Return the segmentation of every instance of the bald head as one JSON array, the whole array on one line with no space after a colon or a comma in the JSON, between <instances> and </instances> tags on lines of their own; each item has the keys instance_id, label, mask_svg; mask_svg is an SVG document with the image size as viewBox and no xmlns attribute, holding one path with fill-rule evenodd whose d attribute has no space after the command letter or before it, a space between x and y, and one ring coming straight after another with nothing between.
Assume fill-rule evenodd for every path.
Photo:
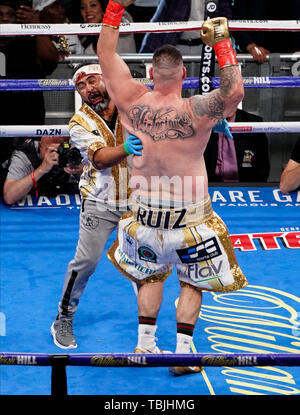
<instances>
[{"instance_id":1,"label":"bald head","mask_svg":"<svg viewBox=\"0 0 300 415\"><path fill-rule=\"evenodd\" d=\"M42 136L40 142L43 145L56 144L60 144L64 142L68 142L69 141L69 137L67 136Z\"/></svg>"},{"instance_id":2,"label":"bald head","mask_svg":"<svg viewBox=\"0 0 300 415\"><path fill-rule=\"evenodd\" d=\"M45 155L47 149L51 148L53 149L57 149L61 143L68 142L69 142L69 137L67 136L42 136L42 137L39 143L39 147L42 158L44 158L44 154Z\"/></svg>"}]
</instances>

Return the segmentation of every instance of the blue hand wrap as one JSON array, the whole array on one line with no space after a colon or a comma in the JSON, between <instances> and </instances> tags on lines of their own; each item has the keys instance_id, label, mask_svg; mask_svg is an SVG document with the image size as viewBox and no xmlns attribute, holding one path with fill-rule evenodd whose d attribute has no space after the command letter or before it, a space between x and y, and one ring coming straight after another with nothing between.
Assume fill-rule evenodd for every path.
<instances>
[{"instance_id":1,"label":"blue hand wrap","mask_svg":"<svg viewBox=\"0 0 300 415\"><path fill-rule=\"evenodd\" d=\"M233 137L230 131L229 123L228 123L226 119L225 119L220 122L212 129L213 131L218 133L222 133L228 137L228 138L233 139Z\"/></svg>"}]
</instances>

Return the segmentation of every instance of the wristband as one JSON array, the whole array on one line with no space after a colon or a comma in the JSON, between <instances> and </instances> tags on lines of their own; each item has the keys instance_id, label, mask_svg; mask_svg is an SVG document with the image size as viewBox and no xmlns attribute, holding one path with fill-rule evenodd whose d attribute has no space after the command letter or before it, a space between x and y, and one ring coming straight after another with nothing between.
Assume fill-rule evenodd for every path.
<instances>
[{"instance_id":1,"label":"wristband","mask_svg":"<svg viewBox=\"0 0 300 415\"><path fill-rule=\"evenodd\" d=\"M217 57L220 69L225 67L228 66L238 65L237 59L230 40L229 38L228 38L214 44L213 47Z\"/></svg>"},{"instance_id":2,"label":"wristband","mask_svg":"<svg viewBox=\"0 0 300 415\"><path fill-rule=\"evenodd\" d=\"M36 182L34 174L34 171L31 172L31 177L33 184L33 185L35 189L35 195L38 196L37 186L37 182Z\"/></svg>"},{"instance_id":3,"label":"wristband","mask_svg":"<svg viewBox=\"0 0 300 415\"><path fill-rule=\"evenodd\" d=\"M133 154L128 150L128 148L126 142L124 142L124 146L125 152L129 155Z\"/></svg>"},{"instance_id":4,"label":"wristband","mask_svg":"<svg viewBox=\"0 0 300 415\"><path fill-rule=\"evenodd\" d=\"M114 28L117 29L119 28L123 13L125 9L125 7L111 0L110 0L106 8L106 9L102 22L103 24Z\"/></svg>"}]
</instances>

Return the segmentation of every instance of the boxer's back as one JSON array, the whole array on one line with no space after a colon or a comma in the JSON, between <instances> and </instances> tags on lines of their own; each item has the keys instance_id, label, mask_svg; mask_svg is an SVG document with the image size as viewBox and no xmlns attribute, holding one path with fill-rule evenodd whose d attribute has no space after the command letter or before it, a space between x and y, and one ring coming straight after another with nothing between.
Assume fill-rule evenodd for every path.
<instances>
[{"instance_id":1,"label":"boxer's back","mask_svg":"<svg viewBox=\"0 0 300 415\"><path fill-rule=\"evenodd\" d=\"M207 177L203 155L210 133L210 129L206 127L204 118L195 117L191 105L190 99L183 99L172 92L167 94L155 90L151 92L147 92L125 111L121 112L122 120L125 127L136 135L142 140L143 146L142 156L133 158L132 182L134 189L141 195L155 198L178 199L189 201L200 201L207 195Z\"/></svg>"}]
</instances>

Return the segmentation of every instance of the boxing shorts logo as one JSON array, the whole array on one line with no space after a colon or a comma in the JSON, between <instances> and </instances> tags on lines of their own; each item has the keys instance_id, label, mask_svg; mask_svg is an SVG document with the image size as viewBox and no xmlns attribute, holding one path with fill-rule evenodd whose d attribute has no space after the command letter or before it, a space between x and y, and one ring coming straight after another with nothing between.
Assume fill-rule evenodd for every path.
<instances>
[{"instance_id":1,"label":"boxing shorts logo","mask_svg":"<svg viewBox=\"0 0 300 415\"><path fill-rule=\"evenodd\" d=\"M147 247L146 247L143 246L138 248L139 259L145 261L155 263L157 263L157 256L153 250Z\"/></svg>"},{"instance_id":2,"label":"boxing shorts logo","mask_svg":"<svg viewBox=\"0 0 300 415\"><path fill-rule=\"evenodd\" d=\"M223 265L223 260L220 260L220 262L215 261L215 265L213 262L209 265L208 265L201 267L200 264L196 263L188 265L188 277L195 282L201 282L220 278L220 276L219 275L222 269Z\"/></svg>"},{"instance_id":3,"label":"boxing shorts logo","mask_svg":"<svg viewBox=\"0 0 300 415\"><path fill-rule=\"evenodd\" d=\"M191 247L176 250L177 253L181 261L186 264L204 261L210 260L218 256L222 255L222 253L216 237L212 237L198 244Z\"/></svg>"}]
</instances>

